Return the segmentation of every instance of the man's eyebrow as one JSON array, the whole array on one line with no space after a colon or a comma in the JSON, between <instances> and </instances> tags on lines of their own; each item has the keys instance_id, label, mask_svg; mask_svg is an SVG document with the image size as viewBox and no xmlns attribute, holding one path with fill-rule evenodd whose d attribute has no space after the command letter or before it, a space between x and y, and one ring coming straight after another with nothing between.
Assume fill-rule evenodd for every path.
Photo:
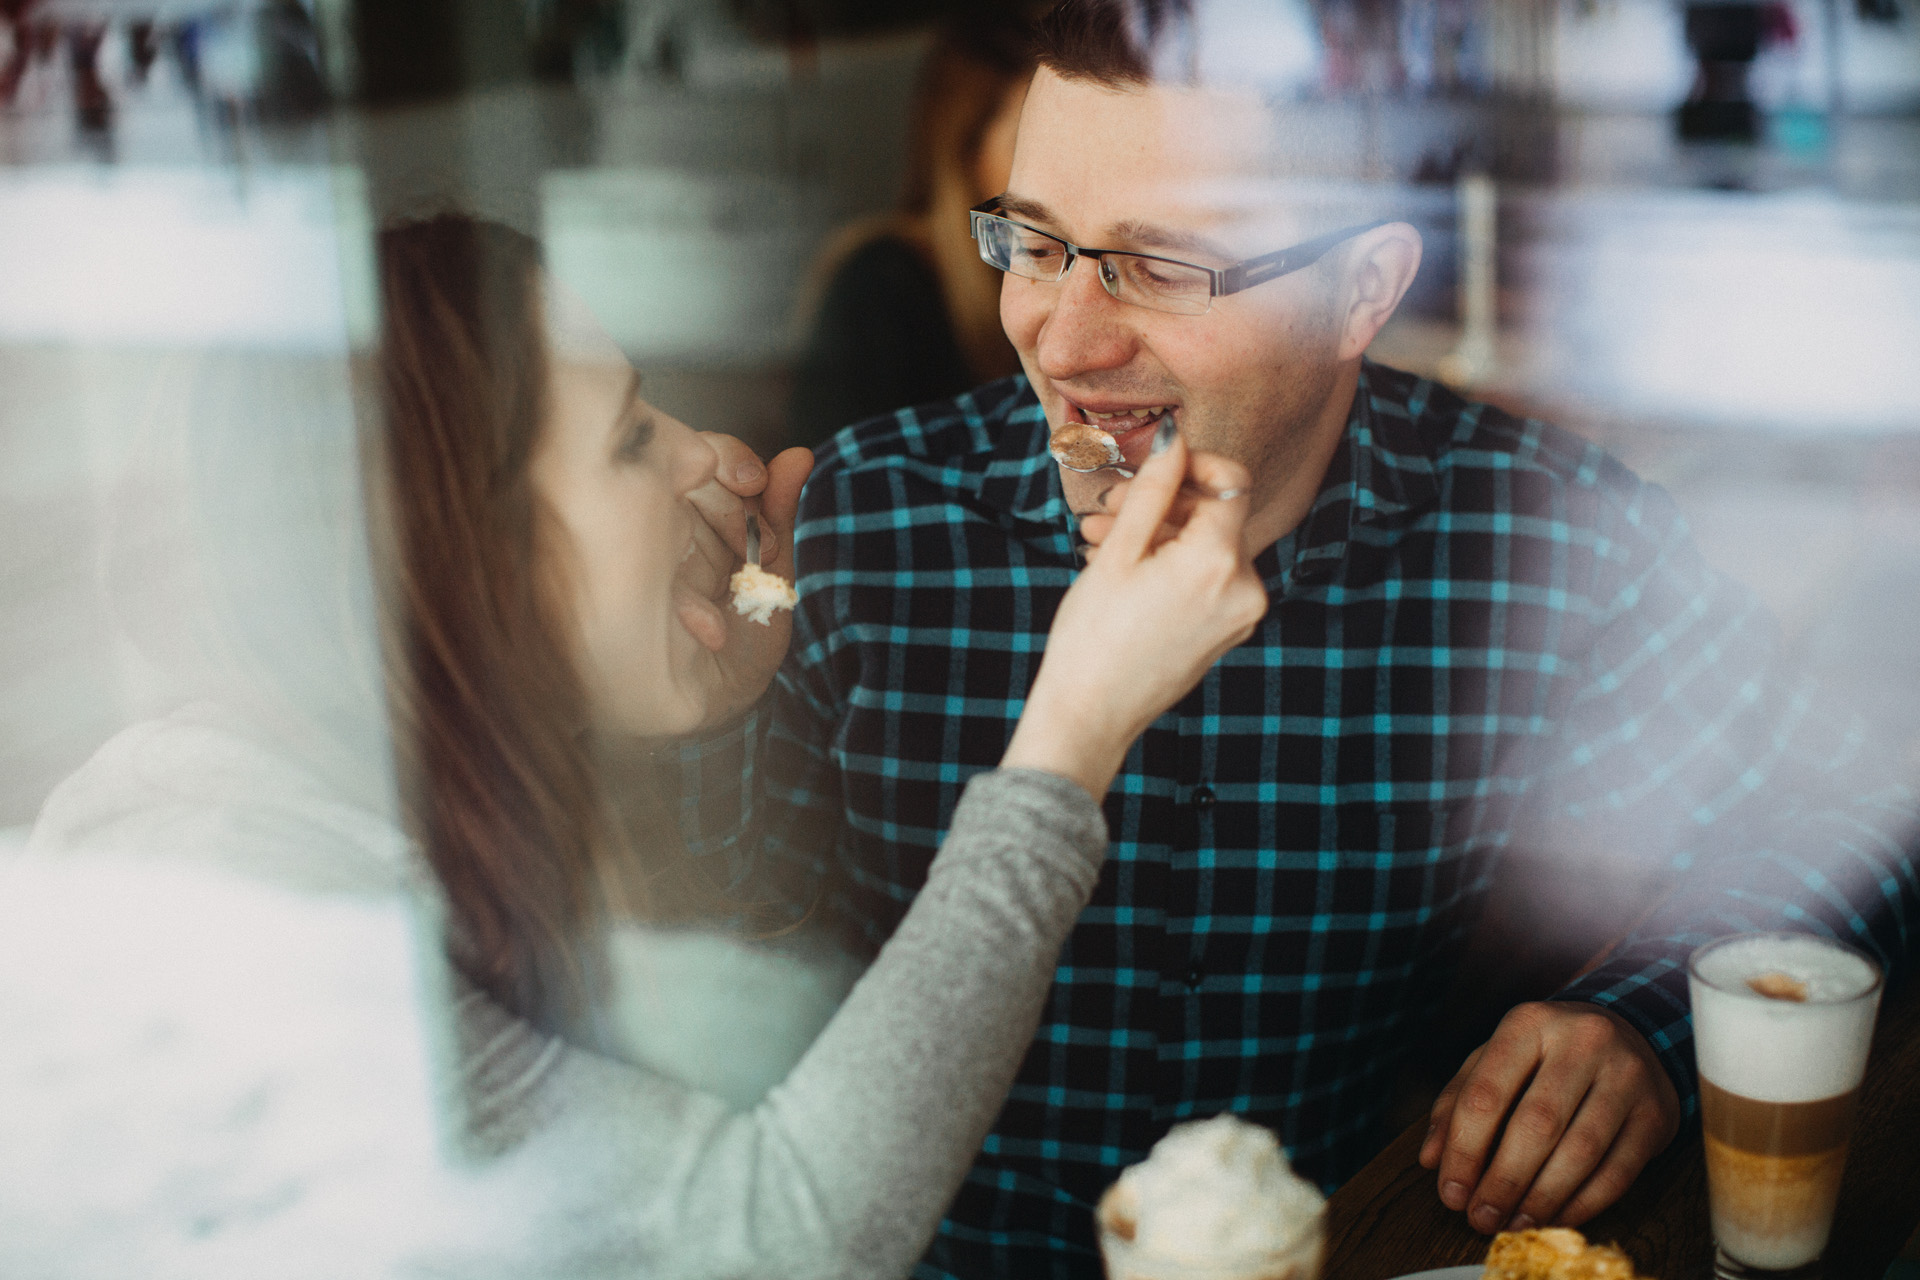
<instances>
[{"instance_id":1,"label":"man's eyebrow","mask_svg":"<svg viewBox=\"0 0 1920 1280\"><path fill-rule=\"evenodd\" d=\"M1038 201L1010 194L1005 194L997 198L998 211L1004 215L1011 215L1026 221L1038 223L1057 223L1051 211L1045 205Z\"/></svg>"},{"instance_id":2,"label":"man's eyebrow","mask_svg":"<svg viewBox=\"0 0 1920 1280\"><path fill-rule=\"evenodd\" d=\"M1237 260L1237 255L1215 240L1195 233L1182 231L1139 220L1129 219L1114 225L1108 229L1104 243L1087 247L1103 248L1124 244L1135 247L1209 256L1228 262ZM1007 193L998 199L999 213L1043 226L1059 224L1053 212L1040 201Z\"/></svg>"},{"instance_id":3,"label":"man's eyebrow","mask_svg":"<svg viewBox=\"0 0 1920 1280\"><path fill-rule=\"evenodd\" d=\"M1227 262L1237 261L1237 255L1219 242L1203 235L1130 219L1114 225L1109 232L1116 240L1138 246L1212 257Z\"/></svg>"}]
</instances>

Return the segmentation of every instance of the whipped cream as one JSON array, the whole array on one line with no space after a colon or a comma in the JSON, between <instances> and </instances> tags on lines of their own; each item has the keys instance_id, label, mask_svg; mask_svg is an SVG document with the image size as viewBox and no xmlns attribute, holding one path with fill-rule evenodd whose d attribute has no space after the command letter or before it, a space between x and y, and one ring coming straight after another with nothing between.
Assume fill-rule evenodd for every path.
<instances>
[{"instance_id":1,"label":"whipped cream","mask_svg":"<svg viewBox=\"0 0 1920 1280\"><path fill-rule=\"evenodd\" d=\"M791 584L757 565L747 564L733 574L730 580L733 606L738 614L763 625L769 625L774 610L791 610L797 602L797 593Z\"/></svg>"},{"instance_id":2,"label":"whipped cream","mask_svg":"<svg viewBox=\"0 0 1920 1280\"><path fill-rule=\"evenodd\" d=\"M1324 1198L1316 1187L1293 1172L1273 1132L1224 1113L1211 1119L1177 1125L1153 1148L1147 1160L1125 1170L1101 1206L1102 1223L1124 1239L1130 1237L1132 1253L1162 1262L1196 1266L1230 1264L1288 1249L1315 1227L1324 1209Z\"/></svg>"}]
</instances>

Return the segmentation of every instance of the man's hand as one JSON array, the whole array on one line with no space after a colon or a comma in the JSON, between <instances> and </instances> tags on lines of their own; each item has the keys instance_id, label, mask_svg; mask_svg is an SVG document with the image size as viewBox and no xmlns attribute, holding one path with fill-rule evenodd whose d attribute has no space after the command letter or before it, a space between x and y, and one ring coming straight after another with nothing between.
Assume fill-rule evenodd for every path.
<instances>
[{"instance_id":1,"label":"man's hand","mask_svg":"<svg viewBox=\"0 0 1920 1280\"><path fill-rule=\"evenodd\" d=\"M746 445L731 436L702 432L718 458L714 479L688 496L706 522L696 530L695 543L704 564L701 584L710 587L728 622L727 643L715 656L724 677L701 728L710 730L731 720L762 695L783 661L791 631L791 614L777 610L768 624L755 623L737 614L731 607L727 581L743 562L746 548L745 516L751 511L760 517L763 568L790 581L794 580L793 533L800 491L813 465L812 453L803 448L789 448L764 466Z\"/></svg>"},{"instance_id":2,"label":"man's hand","mask_svg":"<svg viewBox=\"0 0 1920 1280\"><path fill-rule=\"evenodd\" d=\"M1518 1005L1506 1015L1490 1040L1470 1055L1436 1102L1419 1163L1438 1172L1440 1198L1450 1209L1465 1210L1471 1227L1484 1233L1549 1224L1576 1226L1615 1202L1652 1157L1662 1151L1678 1131L1681 1109L1677 1093L1646 1040L1617 1014L1590 1003L1543 1002Z\"/></svg>"}]
</instances>

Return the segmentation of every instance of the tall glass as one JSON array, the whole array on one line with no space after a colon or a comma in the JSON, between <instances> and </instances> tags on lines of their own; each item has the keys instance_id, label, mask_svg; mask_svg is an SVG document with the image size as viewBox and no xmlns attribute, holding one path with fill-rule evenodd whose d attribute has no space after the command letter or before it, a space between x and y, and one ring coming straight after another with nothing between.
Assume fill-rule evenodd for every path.
<instances>
[{"instance_id":1,"label":"tall glass","mask_svg":"<svg viewBox=\"0 0 1920 1280\"><path fill-rule=\"evenodd\" d=\"M1726 937L1696 949L1688 963L1717 1275L1733 1277L1803 1272L1814 1265L1828 1242L1856 1104L1882 988L1882 974L1873 960L1854 948L1808 934L1776 933Z\"/></svg>"}]
</instances>

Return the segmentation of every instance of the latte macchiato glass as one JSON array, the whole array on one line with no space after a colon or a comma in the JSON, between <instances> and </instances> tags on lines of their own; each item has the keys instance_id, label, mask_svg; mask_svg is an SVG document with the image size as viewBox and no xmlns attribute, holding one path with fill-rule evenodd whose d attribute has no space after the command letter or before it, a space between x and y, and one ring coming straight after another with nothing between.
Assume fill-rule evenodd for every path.
<instances>
[{"instance_id":1,"label":"latte macchiato glass","mask_svg":"<svg viewBox=\"0 0 1920 1280\"><path fill-rule=\"evenodd\" d=\"M1853 1116L1883 984L1876 962L1852 947L1808 934L1739 934L1700 947L1690 958L1689 973L1713 1234L1721 1255L1715 1267L1722 1275L1796 1271L1816 1262L1829 1239Z\"/></svg>"}]
</instances>

